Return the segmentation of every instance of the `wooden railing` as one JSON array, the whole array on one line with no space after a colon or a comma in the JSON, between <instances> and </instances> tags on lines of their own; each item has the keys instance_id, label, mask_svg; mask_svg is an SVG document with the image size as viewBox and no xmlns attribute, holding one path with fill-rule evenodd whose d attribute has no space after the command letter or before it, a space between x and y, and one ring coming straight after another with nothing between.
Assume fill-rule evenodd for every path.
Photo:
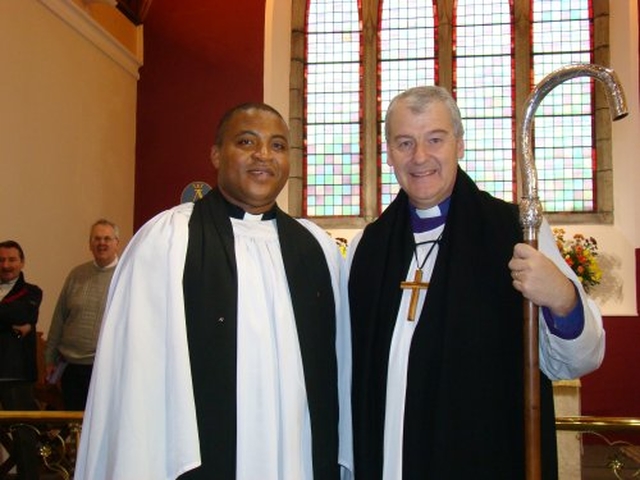
<instances>
[{"instance_id":1,"label":"wooden railing","mask_svg":"<svg viewBox=\"0 0 640 480\"><path fill-rule=\"evenodd\" d=\"M9 452L13 452L13 431L18 428L30 428L36 433L37 439L38 452L42 460L44 470L56 473L62 480L68 480L72 478L83 417L83 412L55 411L0 411L0 443L7 453L5 458L0 457L0 479L5 478L15 465L15 460Z\"/></svg>"},{"instance_id":2,"label":"wooden railing","mask_svg":"<svg viewBox=\"0 0 640 480\"><path fill-rule=\"evenodd\" d=\"M640 418L624 417L569 416L556 417L556 430L561 431L574 431L581 437L584 449L586 443L593 445L600 445L606 447L608 453L602 460L602 470L610 472L612 478L623 480L640 478L640 423ZM583 461L583 472L586 467Z\"/></svg>"},{"instance_id":3,"label":"wooden railing","mask_svg":"<svg viewBox=\"0 0 640 480\"><path fill-rule=\"evenodd\" d=\"M72 479L84 412L54 411L0 411L0 443L8 453L12 451L12 431L18 427L30 427L37 433L39 453L45 470L57 473L61 479L67 480ZM617 434L637 434L640 444L640 418L619 417L565 416L556 418L556 427L558 431L575 431L585 442L591 435L605 445L612 447L613 455L607 459L605 467L611 472L611 478L623 479L640 478L640 446L625 440L613 440ZM4 478L15 465L14 459L8 454L4 458L0 457L0 479Z\"/></svg>"}]
</instances>

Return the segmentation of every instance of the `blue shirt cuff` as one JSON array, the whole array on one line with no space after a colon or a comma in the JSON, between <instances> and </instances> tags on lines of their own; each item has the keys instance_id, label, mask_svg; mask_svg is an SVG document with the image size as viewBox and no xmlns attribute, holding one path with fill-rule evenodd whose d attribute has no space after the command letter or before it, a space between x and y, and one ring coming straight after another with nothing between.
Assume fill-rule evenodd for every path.
<instances>
[{"instance_id":1,"label":"blue shirt cuff","mask_svg":"<svg viewBox=\"0 0 640 480\"><path fill-rule=\"evenodd\" d=\"M565 340L572 340L580 336L584 327L584 311L581 298L578 294L578 301L576 305L568 315L563 317L561 316L554 315L548 307L542 307L543 317L551 333L556 336Z\"/></svg>"}]
</instances>

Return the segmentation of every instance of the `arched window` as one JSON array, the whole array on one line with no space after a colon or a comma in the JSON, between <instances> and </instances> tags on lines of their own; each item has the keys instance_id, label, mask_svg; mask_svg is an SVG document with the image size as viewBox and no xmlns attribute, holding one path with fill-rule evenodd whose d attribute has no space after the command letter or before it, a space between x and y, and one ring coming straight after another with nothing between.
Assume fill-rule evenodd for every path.
<instances>
[{"instance_id":1,"label":"arched window","mask_svg":"<svg viewBox=\"0 0 640 480\"><path fill-rule=\"evenodd\" d=\"M307 216L360 216L360 137L360 45L361 41L357 3L350 0L315 0L308 3L306 38L304 135L305 139L305 178L304 203Z\"/></svg>"},{"instance_id":2,"label":"arched window","mask_svg":"<svg viewBox=\"0 0 640 480\"><path fill-rule=\"evenodd\" d=\"M516 127L522 121L523 105L534 84L559 66L576 62L608 64L608 37L593 32L608 32L608 2L600 0L456 0L410 1L398 0L293 0L292 37L291 120L295 153L290 183L289 210L293 215L310 217L327 227L359 228L379 215L394 197L398 187L393 174L387 166L382 124L387 105L394 95L411 86L437 84L449 89L459 103L465 126L465 157L460 163L481 188L509 201L518 201L519 172L516 166ZM541 199L547 216L562 223L612 222L611 163L609 117L595 114L605 103L603 95L591 79L576 79L556 87L544 100L536 116L534 138Z\"/></svg>"}]
</instances>

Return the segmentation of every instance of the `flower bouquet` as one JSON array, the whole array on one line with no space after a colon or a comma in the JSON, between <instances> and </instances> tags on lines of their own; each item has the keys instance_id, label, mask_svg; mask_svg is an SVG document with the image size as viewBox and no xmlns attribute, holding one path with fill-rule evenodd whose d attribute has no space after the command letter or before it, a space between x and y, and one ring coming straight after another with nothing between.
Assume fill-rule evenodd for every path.
<instances>
[{"instance_id":1,"label":"flower bouquet","mask_svg":"<svg viewBox=\"0 0 640 480\"><path fill-rule=\"evenodd\" d=\"M567 263L576 274L578 278L587 292L601 281L602 273L597 261L598 249L597 241L592 237L586 237L579 233L574 234L572 239L565 239L565 231L560 228L554 228L553 233L560 253Z\"/></svg>"}]
</instances>

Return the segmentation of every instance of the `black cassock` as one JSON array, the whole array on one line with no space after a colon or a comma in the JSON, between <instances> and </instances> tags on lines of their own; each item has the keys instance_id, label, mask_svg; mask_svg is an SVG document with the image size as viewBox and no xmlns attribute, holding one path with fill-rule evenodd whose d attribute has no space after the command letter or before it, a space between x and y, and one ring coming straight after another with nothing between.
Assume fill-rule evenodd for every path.
<instances>
[{"instance_id":1,"label":"black cassock","mask_svg":"<svg viewBox=\"0 0 640 480\"><path fill-rule=\"evenodd\" d=\"M513 287L508 264L515 244L522 241L517 206L498 200L479 190L467 175L459 168L440 248L421 315L412 340L408 363L403 445L403 479L463 480L519 480L524 478L523 333L523 298ZM355 253L349 282L353 351L353 378L354 460L356 480L377 480L382 478L384 425L388 355L402 293L400 286L409 268L414 248L406 193L402 191L377 221L367 227ZM542 471L544 480L558 479L552 386L548 378L541 372L541 403Z\"/></svg>"},{"instance_id":2,"label":"black cassock","mask_svg":"<svg viewBox=\"0 0 640 480\"><path fill-rule=\"evenodd\" d=\"M189 227L189 239L183 284L184 288L188 338L202 462L202 466L181 476L184 480L234 480L236 464L236 354L237 280L233 233L227 203L215 188L195 204ZM311 421L314 480L338 480L338 404L335 344L335 306L330 275L322 249L311 233L296 221L276 208L275 217L295 315Z\"/></svg>"}]
</instances>

